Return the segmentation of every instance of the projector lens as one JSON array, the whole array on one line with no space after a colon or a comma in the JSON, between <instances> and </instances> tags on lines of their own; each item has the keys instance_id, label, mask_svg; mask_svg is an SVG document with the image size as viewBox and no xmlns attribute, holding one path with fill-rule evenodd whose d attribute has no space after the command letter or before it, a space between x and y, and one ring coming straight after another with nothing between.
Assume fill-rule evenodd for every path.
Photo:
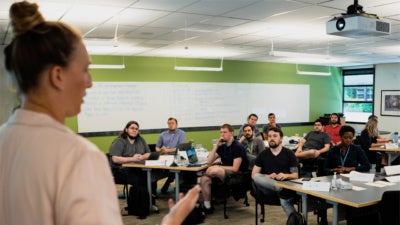
<instances>
[{"instance_id":1,"label":"projector lens","mask_svg":"<svg viewBox=\"0 0 400 225\"><path fill-rule=\"evenodd\" d=\"M344 29L345 25L345 20L343 18L339 18L336 23L336 26L337 30L341 31L342 30Z\"/></svg>"}]
</instances>

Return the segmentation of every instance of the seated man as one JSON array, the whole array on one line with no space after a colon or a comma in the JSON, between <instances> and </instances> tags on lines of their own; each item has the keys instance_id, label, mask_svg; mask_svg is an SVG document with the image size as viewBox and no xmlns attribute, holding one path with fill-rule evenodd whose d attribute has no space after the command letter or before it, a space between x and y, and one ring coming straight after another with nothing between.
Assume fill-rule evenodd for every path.
<instances>
[{"instance_id":1,"label":"seated man","mask_svg":"<svg viewBox=\"0 0 400 225\"><path fill-rule=\"evenodd\" d=\"M205 212L208 213L212 213L211 200L211 190L212 178L218 178L222 181L226 181L224 179L230 175L240 173L248 170L248 161L245 150L242 144L235 140L233 135L234 131L233 127L229 124L223 124L220 129L220 137L217 143L213 148L209 154L207 159L207 163L212 164L219 156L221 159L222 165L214 165L209 167L205 172L201 178L201 184L202 194L204 202Z\"/></svg>"},{"instance_id":2,"label":"seated man","mask_svg":"<svg viewBox=\"0 0 400 225\"><path fill-rule=\"evenodd\" d=\"M271 128L268 132L269 148L259 154L256 159L252 172L252 178L255 184L265 195L274 194L278 194L280 198L280 203L286 214L288 216L295 211L293 204L290 199L281 192L282 188L277 187L273 184L277 181L294 179L298 178L297 160L292 150L290 150L282 146L283 133L279 128Z\"/></svg>"},{"instance_id":3,"label":"seated man","mask_svg":"<svg viewBox=\"0 0 400 225\"><path fill-rule=\"evenodd\" d=\"M243 144L246 150L247 156L248 159L250 164L250 168L252 168L253 167L255 158L263 151L265 150L265 146L264 141L258 138L254 138L254 134L252 126L249 124L247 124L243 126L243 131L244 135L240 138L239 142Z\"/></svg>"},{"instance_id":4,"label":"seated man","mask_svg":"<svg viewBox=\"0 0 400 225\"><path fill-rule=\"evenodd\" d=\"M324 153L328 152L330 147L331 139L327 133L323 132L322 120L317 119L314 123L314 131L309 132L300 142L297 149L295 154L297 158L300 158L299 162L303 164L303 167L300 175L302 176L311 177L312 172L321 172L323 165L319 165L321 160L323 157Z\"/></svg>"},{"instance_id":5,"label":"seated man","mask_svg":"<svg viewBox=\"0 0 400 225\"><path fill-rule=\"evenodd\" d=\"M239 132L237 136L237 140L241 140L239 139L244 135L243 133L243 129L244 125L248 124L252 126L253 130L254 136L255 137L262 139L261 133L259 131L256 125L258 120L258 116L255 114L253 113L249 115L247 119L247 123L240 127Z\"/></svg>"},{"instance_id":6,"label":"seated man","mask_svg":"<svg viewBox=\"0 0 400 225\"><path fill-rule=\"evenodd\" d=\"M268 130L273 127L275 127L281 129L281 128L276 122L276 117L274 113L269 113L268 115L268 119L269 123L264 126L263 129L263 136L264 140L268 140Z\"/></svg>"},{"instance_id":7,"label":"seated man","mask_svg":"<svg viewBox=\"0 0 400 225\"><path fill-rule=\"evenodd\" d=\"M324 127L324 132L328 133L328 134L331 138L331 144L332 146L336 146L340 145L341 138L339 134L339 131L341 127L339 114L335 113L332 113L330 116L330 120L328 125Z\"/></svg>"},{"instance_id":8,"label":"seated man","mask_svg":"<svg viewBox=\"0 0 400 225\"><path fill-rule=\"evenodd\" d=\"M156 146L156 151L161 153L162 154L175 154L176 152L176 147L178 144L185 143L186 141L186 135L184 131L178 128L178 124L177 119L173 118L169 118L167 122L168 124L168 130L162 132L159 137ZM173 173L170 173L162 188L161 187L161 192L165 194L167 192L171 182L173 182L175 177Z\"/></svg>"},{"instance_id":9,"label":"seated man","mask_svg":"<svg viewBox=\"0 0 400 225\"><path fill-rule=\"evenodd\" d=\"M178 128L178 124L177 119L173 118L169 118L167 124L168 122L168 130L162 132L159 137L157 141L156 147L156 151L161 153L162 154L175 154L176 150L176 146L181 143L185 143L186 141L186 135L184 131Z\"/></svg>"}]
</instances>

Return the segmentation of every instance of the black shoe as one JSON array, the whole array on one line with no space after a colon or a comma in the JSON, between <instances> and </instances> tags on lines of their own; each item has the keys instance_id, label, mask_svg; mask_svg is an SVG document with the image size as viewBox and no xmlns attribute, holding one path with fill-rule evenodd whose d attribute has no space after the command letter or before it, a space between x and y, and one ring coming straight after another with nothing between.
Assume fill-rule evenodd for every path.
<instances>
[{"instance_id":1,"label":"black shoe","mask_svg":"<svg viewBox=\"0 0 400 225\"><path fill-rule=\"evenodd\" d=\"M138 216L137 218L141 220L146 219L146 216Z\"/></svg>"},{"instance_id":2,"label":"black shoe","mask_svg":"<svg viewBox=\"0 0 400 225\"><path fill-rule=\"evenodd\" d=\"M206 214L212 214L213 213L214 209L213 207L209 208L203 207L203 212Z\"/></svg>"},{"instance_id":3,"label":"black shoe","mask_svg":"<svg viewBox=\"0 0 400 225\"><path fill-rule=\"evenodd\" d=\"M320 225L328 225L327 216L327 209L320 209L318 210L317 211L317 224Z\"/></svg>"},{"instance_id":4,"label":"black shoe","mask_svg":"<svg viewBox=\"0 0 400 225\"><path fill-rule=\"evenodd\" d=\"M169 183L168 185L164 185L161 189L161 193L163 194L167 194L169 187Z\"/></svg>"}]
</instances>

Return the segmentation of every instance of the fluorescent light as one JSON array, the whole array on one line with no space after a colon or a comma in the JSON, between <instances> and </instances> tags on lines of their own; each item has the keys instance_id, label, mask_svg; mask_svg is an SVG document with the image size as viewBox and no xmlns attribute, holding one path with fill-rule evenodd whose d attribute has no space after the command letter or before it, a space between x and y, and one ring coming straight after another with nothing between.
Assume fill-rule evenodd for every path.
<instances>
[{"instance_id":1,"label":"fluorescent light","mask_svg":"<svg viewBox=\"0 0 400 225\"><path fill-rule=\"evenodd\" d=\"M217 72L223 71L223 68L221 67L195 67L179 66L175 66L174 68L175 70L190 71L219 71Z\"/></svg>"},{"instance_id":2,"label":"fluorescent light","mask_svg":"<svg viewBox=\"0 0 400 225\"><path fill-rule=\"evenodd\" d=\"M269 52L270 57L271 56L284 57L290 57L303 58L301 57L310 58L321 58L328 57L325 55L316 54L300 53L296 52L278 51L273 51L273 50Z\"/></svg>"},{"instance_id":3,"label":"fluorescent light","mask_svg":"<svg viewBox=\"0 0 400 225\"><path fill-rule=\"evenodd\" d=\"M223 71L223 58L221 58L220 66L218 67L206 67L188 66L177 66L175 60L175 65L174 69L179 71L214 71L218 72Z\"/></svg>"},{"instance_id":4,"label":"fluorescent light","mask_svg":"<svg viewBox=\"0 0 400 225\"><path fill-rule=\"evenodd\" d=\"M311 71L300 71L298 67L298 64L296 64L296 74L301 75L312 75L325 76L329 76L333 75L331 73L331 68L332 67L328 66L329 70L329 72L325 72Z\"/></svg>"},{"instance_id":5,"label":"fluorescent light","mask_svg":"<svg viewBox=\"0 0 400 225\"><path fill-rule=\"evenodd\" d=\"M91 69L123 69L125 68L125 64L118 65L104 64L90 64L89 67Z\"/></svg>"}]
</instances>

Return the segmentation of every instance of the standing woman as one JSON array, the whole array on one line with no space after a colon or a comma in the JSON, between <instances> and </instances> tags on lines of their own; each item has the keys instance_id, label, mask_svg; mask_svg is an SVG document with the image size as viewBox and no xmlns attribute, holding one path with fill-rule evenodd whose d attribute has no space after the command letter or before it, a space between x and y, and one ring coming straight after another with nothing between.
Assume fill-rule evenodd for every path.
<instances>
[{"instance_id":1,"label":"standing woman","mask_svg":"<svg viewBox=\"0 0 400 225\"><path fill-rule=\"evenodd\" d=\"M6 69L18 84L19 90L23 97L21 108L16 110L6 123L0 127L0 182L2 186L0 194L0 224L14 225L35 224L122 224L119 207L116 195L116 190L106 157L96 146L71 131L64 124L65 118L78 115L87 88L92 86L91 77L88 70L90 60L80 34L73 28L63 23L45 21L38 9L37 4L24 1L15 3L10 7L10 16L14 34L13 41L4 49Z\"/></svg>"}]
</instances>

